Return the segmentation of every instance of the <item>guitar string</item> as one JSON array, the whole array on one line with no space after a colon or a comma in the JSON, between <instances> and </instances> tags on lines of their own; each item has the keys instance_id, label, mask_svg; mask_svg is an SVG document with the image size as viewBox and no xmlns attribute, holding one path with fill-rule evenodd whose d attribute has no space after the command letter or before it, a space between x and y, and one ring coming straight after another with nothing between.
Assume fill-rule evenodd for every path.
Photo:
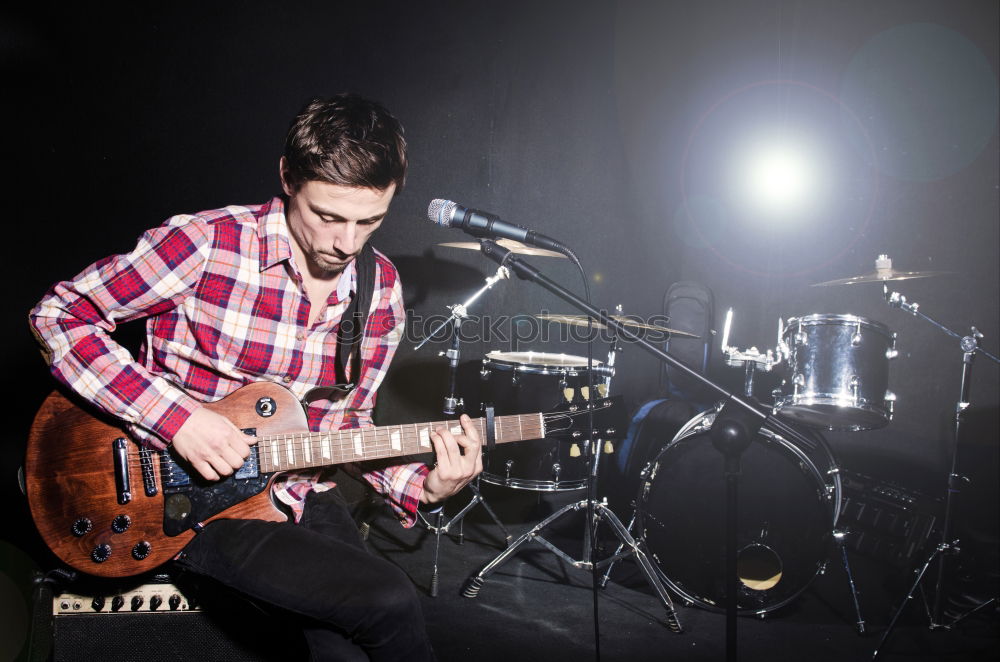
<instances>
[{"instance_id":1,"label":"guitar string","mask_svg":"<svg viewBox=\"0 0 1000 662\"><path fill-rule=\"evenodd\" d=\"M331 458L328 462L316 462L299 468L368 460L374 460L392 456L397 451L406 451L398 454L417 454L431 451L433 446L424 446L421 440L421 429L428 430L438 427L453 429L460 426L459 420L350 429L325 432L307 432L266 435L258 439L257 444L261 456L258 463L273 463L271 444L279 444L279 466L280 462L280 451L287 451L288 443L292 444L293 454L300 453L304 456L306 446L313 452L318 441L322 446L322 437L327 435ZM503 443L505 437L513 436L522 439L542 438L544 431L543 413L496 417L495 426L498 442ZM141 448L128 448L127 461L130 470L142 469ZM485 435L484 429L485 419L472 420L481 438ZM362 454L359 458L356 452L357 444L355 438L361 435ZM392 438L393 434L399 434L398 449L394 446ZM535 419L529 426L522 425L522 418ZM414 427L412 432L403 429L407 427ZM335 452L341 459L332 458ZM411 446L404 450L403 445Z\"/></svg>"},{"instance_id":2,"label":"guitar string","mask_svg":"<svg viewBox=\"0 0 1000 662\"><path fill-rule=\"evenodd\" d=\"M320 455L321 460L331 461L306 462L301 468L361 460L373 460L391 457L395 454L416 454L429 451L430 447L423 445L420 434L382 428L364 428L360 433L355 430L344 430L327 433L304 432L264 436L257 442L263 462L274 463L271 445L277 443L279 454L278 465L297 462L293 459L281 462L280 457L283 451L287 459L289 444L292 449L292 455L306 456L305 448L310 447L310 455ZM543 438L543 425L536 424L529 427L522 427L513 422L504 422L496 427L501 444L513 432L517 439ZM129 469L142 466L141 456L138 449L129 449ZM317 454L316 443L321 445L323 435L328 435L329 457L324 456L321 449ZM358 441L362 444L362 454L359 458L356 451ZM400 434L400 438L394 444L392 434ZM483 432L482 425L477 425L481 436ZM355 440L355 436L361 436L360 440Z\"/></svg>"}]
</instances>

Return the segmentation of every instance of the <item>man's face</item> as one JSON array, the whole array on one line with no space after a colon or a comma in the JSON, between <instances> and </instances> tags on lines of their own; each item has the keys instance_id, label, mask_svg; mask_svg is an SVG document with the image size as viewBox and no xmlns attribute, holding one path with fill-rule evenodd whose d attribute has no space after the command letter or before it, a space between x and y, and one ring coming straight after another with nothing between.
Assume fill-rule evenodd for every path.
<instances>
[{"instance_id":1,"label":"man's face","mask_svg":"<svg viewBox=\"0 0 1000 662\"><path fill-rule=\"evenodd\" d=\"M317 278L330 278L342 272L359 253L370 236L381 224L388 210L396 188L394 183L384 190L346 187L319 181L307 181L294 191L285 183L284 188L289 200L286 216L294 245L293 250L299 260L305 259L305 265L300 265Z\"/></svg>"}]
</instances>

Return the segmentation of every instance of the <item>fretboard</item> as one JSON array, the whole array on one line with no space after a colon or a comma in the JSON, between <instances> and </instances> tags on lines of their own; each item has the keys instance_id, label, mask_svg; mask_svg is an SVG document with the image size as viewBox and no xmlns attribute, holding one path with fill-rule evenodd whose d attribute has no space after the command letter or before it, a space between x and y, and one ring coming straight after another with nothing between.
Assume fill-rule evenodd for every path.
<instances>
[{"instance_id":1,"label":"fretboard","mask_svg":"<svg viewBox=\"0 0 1000 662\"><path fill-rule=\"evenodd\" d=\"M262 436L258 440L259 469L264 473L389 458L431 452L433 448L430 436L432 429L443 427L455 434L461 433L462 429L458 420L361 428L319 433L308 432ZM498 444L545 437L545 427L542 413L518 415L498 416L494 419L495 441ZM485 418L471 419L485 445Z\"/></svg>"}]
</instances>

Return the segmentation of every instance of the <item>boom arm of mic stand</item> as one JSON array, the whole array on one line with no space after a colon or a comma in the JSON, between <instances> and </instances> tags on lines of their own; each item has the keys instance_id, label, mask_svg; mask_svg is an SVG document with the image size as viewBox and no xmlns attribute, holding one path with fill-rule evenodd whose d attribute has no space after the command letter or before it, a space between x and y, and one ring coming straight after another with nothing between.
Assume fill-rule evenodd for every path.
<instances>
[{"instance_id":1,"label":"boom arm of mic stand","mask_svg":"<svg viewBox=\"0 0 1000 662\"><path fill-rule=\"evenodd\" d=\"M812 443L797 431L778 419L774 418L751 402L729 391L648 342L619 322L556 283L512 253L491 241L483 241L480 249L486 256L513 271L519 278L536 283L608 327L612 328L620 337L624 337L640 346L644 350L715 392L723 399L741 407L758 419L761 425L766 423L781 433L808 446Z\"/></svg>"}]
</instances>

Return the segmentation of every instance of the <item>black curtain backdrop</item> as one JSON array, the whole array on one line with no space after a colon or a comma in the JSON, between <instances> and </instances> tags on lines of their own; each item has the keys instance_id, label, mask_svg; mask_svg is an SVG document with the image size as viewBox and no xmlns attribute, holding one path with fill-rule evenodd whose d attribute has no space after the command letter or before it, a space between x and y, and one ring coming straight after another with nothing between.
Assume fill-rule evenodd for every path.
<instances>
[{"instance_id":1,"label":"black curtain backdrop","mask_svg":"<svg viewBox=\"0 0 1000 662\"><path fill-rule=\"evenodd\" d=\"M987 1L505 2L310 2L172 3L151 9L96 6L3 11L2 40L6 242L3 279L9 310L2 328L9 410L0 477L10 520L3 537L34 551L33 531L15 479L33 413L52 384L26 325L26 313L49 286L106 254L130 249L141 232L176 213L264 201L278 191L277 166L287 122L308 97L352 90L382 100L406 126L412 164L408 181L374 243L400 267L414 321L381 395L378 416L383 423L438 417L447 383L442 341L413 351L427 320L470 296L496 268L476 253L436 245L466 239L459 231L433 227L424 216L429 200L441 197L486 210L564 241L579 253L597 305L645 317L662 312L662 297L672 282L692 278L714 289L720 330L726 307L736 310L733 345L774 348L778 319L817 313L860 314L895 330L900 354L890 367L890 387L898 396L896 419L882 430L828 435L843 462L939 493L943 486L962 361L957 340L883 302L878 285L816 289L813 283L871 272L878 253L889 253L900 270L941 270L949 276L890 283L925 312L963 335L974 324L986 335L981 346L996 354L1000 335L998 301L997 3ZM757 121L822 135L826 177L801 224L765 225L728 192L736 168L727 148ZM522 321L493 327L501 333L463 343L463 359L473 366L489 351L528 350L585 354L587 348L553 325L548 340L530 336L532 314L577 312L532 284L507 280L476 304L472 312L494 320L523 316ZM980 358L974 368L972 407L984 412L968 443L985 450L984 484L994 487L998 367ZM633 407L659 396L659 365L637 347L625 347L613 385ZM567 260L527 258L556 281L579 293L583 282ZM742 389L743 371L721 365L717 337L711 374L731 390ZM756 395L766 401L779 376L761 376ZM123 340L135 343L141 331L122 329ZM606 360L608 345L598 343L594 358Z\"/></svg>"}]
</instances>

